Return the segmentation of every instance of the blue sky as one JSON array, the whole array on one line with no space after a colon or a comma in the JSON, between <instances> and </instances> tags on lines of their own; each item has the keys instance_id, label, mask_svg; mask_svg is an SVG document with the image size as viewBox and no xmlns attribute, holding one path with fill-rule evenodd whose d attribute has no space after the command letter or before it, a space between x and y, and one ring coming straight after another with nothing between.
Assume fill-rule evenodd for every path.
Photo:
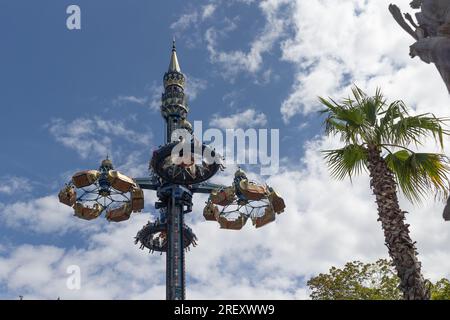
<instances>
[{"instance_id":1,"label":"blue sky","mask_svg":"<svg viewBox=\"0 0 450 320\"><path fill-rule=\"evenodd\" d=\"M197 212L189 217L201 244L188 255L189 297L247 298L251 297L306 298L305 279L334 265L355 259L371 260L386 256L367 180L363 178L352 185L330 181L318 150L337 145L336 141L322 137L322 128L318 114L317 95L343 97L354 82L369 90L382 85L388 97L402 98L416 110L446 115L449 99L436 71L431 67L408 57L409 38L392 21L386 8L389 1L346 0L341 2L309 0L163 1L132 0L22 1L3 0L0 5L0 105L2 112L0 119L0 248L0 297L13 298L24 291L29 297L51 298L59 295L74 298L163 298L163 258L142 252L132 244L132 237L149 218L154 197L146 194L146 211L123 225L112 225L100 220L93 222L76 221L69 211L57 203L55 195L70 175L79 169L94 168L108 152L119 169L132 176L145 176L151 151L163 141L163 128L158 103L162 88L162 77L168 66L172 37L176 36L178 57L183 71L187 76L191 121L200 120L207 126L220 118L237 127L280 128L280 156L283 160L280 174L267 179L285 195L288 211L267 229L229 234L201 220L202 197L195 201ZM445 277L450 269L437 264L447 254L443 248L448 232L441 239L427 240L426 234L443 228L437 212L433 221L418 212L410 223L425 226L412 233L423 242L425 265L431 277ZM80 292L68 292L64 287L65 265L84 262L86 285ZM66 9L72 3L81 7L82 30L66 29ZM129 260L124 278L113 283L116 276L107 271ZM253 258L263 249L267 257L255 265ZM431 203L419 211L440 210L439 204ZM241 276L235 284L217 278L229 279L234 273ZM232 177L226 171L219 180L227 184ZM138 273L142 265L152 270L145 276ZM42 271L39 276L30 276L27 272L36 268ZM128 295L118 290L120 286L129 286ZM427 79L426 83L411 83L411 79ZM398 0L404 10L408 1ZM113 243L118 247L113 249L106 243Z\"/></svg>"},{"instance_id":2,"label":"blue sky","mask_svg":"<svg viewBox=\"0 0 450 320\"><path fill-rule=\"evenodd\" d=\"M191 119L208 121L213 114L224 115L253 108L266 114L269 128L282 128L282 152L284 156L299 157L302 148L290 146L293 133L298 133L296 127L303 119L297 118L289 127L284 125L280 116L279 105L288 94L293 80L292 66L288 62L278 61L279 49L275 48L270 52L264 53L264 61L257 72L244 72L229 77L222 67L211 61L206 45L196 45L196 29L216 27L220 30L229 18L238 26L243 27L249 31L244 33L237 29L224 36L219 49L247 51L254 35L261 31L265 25L264 17L250 5L236 3L226 5L206 21L198 24L193 31L189 29L180 31L170 26L184 14L188 14L192 8L200 8L208 2L188 3L175 1L152 3L141 1L126 2L120 1L81 1L77 3L82 8L82 31L68 31L65 26L65 9L72 2L60 1L56 4L52 1L7 1L2 3L1 29L5 36L1 58L4 63L0 80L1 86L6 89L0 100L6 111L1 123L1 135L12 137L3 142L1 175L19 175L23 173L48 185L59 174L74 167L90 165L99 159L97 153L80 160L76 153L65 150L49 133L48 126L54 118L69 121L81 117L95 116L107 121L120 119L125 121L139 132L151 132L155 144L162 140L162 122L158 112L142 105L123 102L119 106L113 102L121 96L148 97L153 86L159 88L163 74L167 68L172 37L176 36L180 61L184 72L202 82L195 101L191 98ZM309 138L320 130L317 126L303 133L300 137ZM270 84L264 84L264 73L271 69Z\"/></svg>"}]
</instances>

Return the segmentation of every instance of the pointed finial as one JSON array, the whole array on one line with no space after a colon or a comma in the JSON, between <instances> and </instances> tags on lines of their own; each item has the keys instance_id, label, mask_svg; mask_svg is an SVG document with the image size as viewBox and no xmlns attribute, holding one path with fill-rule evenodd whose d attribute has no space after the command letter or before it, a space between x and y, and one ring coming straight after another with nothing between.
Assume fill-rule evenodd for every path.
<instances>
[{"instance_id":1,"label":"pointed finial","mask_svg":"<svg viewBox=\"0 0 450 320\"><path fill-rule=\"evenodd\" d=\"M175 38L173 38L172 53L170 62L169 67L169 71L176 72L181 72L181 71L177 57L176 51Z\"/></svg>"},{"instance_id":2,"label":"pointed finial","mask_svg":"<svg viewBox=\"0 0 450 320\"><path fill-rule=\"evenodd\" d=\"M111 160L109 158L109 154L107 154L106 159L104 159L101 163L100 168L104 168L108 170L112 170L113 169L113 165Z\"/></svg>"}]
</instances>

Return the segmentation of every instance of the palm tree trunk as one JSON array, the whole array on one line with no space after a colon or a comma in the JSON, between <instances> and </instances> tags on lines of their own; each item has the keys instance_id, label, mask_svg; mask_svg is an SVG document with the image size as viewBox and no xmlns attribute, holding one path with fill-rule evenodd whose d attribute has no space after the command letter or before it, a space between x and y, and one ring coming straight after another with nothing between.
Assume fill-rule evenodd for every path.
<instances>
[{"instance_id":1,"label":"palm tree trunk","mask_svg":"<svg viewBox=\"0 0 450 320\"><path fill-rule=\"evenodd\" d=\"M405 300L426 300L430 299L430 294L421 272L421 264L418 260L415 244L411 239L409 233L409 225L405 223L405 212L400 209L396 189L396 182L393 174L382 157L379 149L375 146L368 145L368 167L371 179L371 187L376 197L376 201L378 208L378 212L385 238L385 242L400 279L400 289Z\"/></svg>"}]
</instances>

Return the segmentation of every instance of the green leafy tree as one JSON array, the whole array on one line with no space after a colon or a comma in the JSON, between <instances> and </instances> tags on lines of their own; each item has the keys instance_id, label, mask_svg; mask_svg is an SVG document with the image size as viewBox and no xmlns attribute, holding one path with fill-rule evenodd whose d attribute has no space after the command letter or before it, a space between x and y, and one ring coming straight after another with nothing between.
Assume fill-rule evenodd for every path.
<instances>
[{"instance_id":1,"label":"green leafy tree","mask_svg":"<svg viewBox=\"0 0 450 320\"><path fill-rule=\"evenodd\" d=\"M344 145L341 149L323 151L332 176L338 179L355 176L366 170L370 176L370 186L375 196L379 217L385 238L385 242L396 269L404 299L429 299L430 295L421 272L421 267L414 242L410 239L409 226L405 222L405 212L400 209L397 193L397 186L411 202L416 203L429 194L446 197L449 186L447 175L450 171L447 158L444 154L428 153L417 153L408 148L412 145L419 146L424 138L433 137L443 149L443 136L449 133L443 127L446 119L438 118L431 114L410 115L403 101L396 101L388 104L378 88L374 96L369 96L356 86L352 90L353 96L339 102L329 99L319 98L325 109L321 112L326 116L325 123L326 134L340 137Z\"/></svg>"},{"instance_id":2,"label":"green leafy tree","mask_svg":"<svg viewBox=\"0 0 450 320\"><path fill-rule=\"evenodd\" d=\"M347 263L344 268L340 269L333 267L330 269L328 274L321 274L310 279L307 284L311 291L311 298L314 300L397 300L402 298L402 293L398 288L399 284L399 280L392 265L387 260L381 259L376 262L371 264L367 264L357 261Z\"/></svg>"},{"instance_id":3,"label":"green leafy tree","mask_svg":"<svg viewBox=\"0 0 450 320\"><path fill-rule=\"evenodd\" d=\"M431 296L432 300L450 300L450 281L444 278L442 279L432 286L432 291Z\"/></svg>"},{"instance_id":4,"label":"green leafy tree","mask_svg":"<svg viewBox=\"0 0 450 320\"><path fill-rule=\"evenodd\" d=\"M402 299L403 295L399 288L400 280L396 274L396 271L391 261L381 259L373 263L369 263L365 264L359 261L348 262L342 269L332 267L327 274L321 274L310 279L307 284L311 292L310 297L314 300L397 300ZM426 282L431 294L432 300L450 300L450 281L444 278L434 284L426 280Z\"/></svg>"}]
</instances>

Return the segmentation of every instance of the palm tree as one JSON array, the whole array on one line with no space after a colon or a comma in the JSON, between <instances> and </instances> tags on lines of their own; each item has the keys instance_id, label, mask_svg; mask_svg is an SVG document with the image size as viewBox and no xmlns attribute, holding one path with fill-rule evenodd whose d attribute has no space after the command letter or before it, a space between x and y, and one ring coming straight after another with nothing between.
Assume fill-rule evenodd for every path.
<instances>
[{"instance_id":1,"label":"palm tree","mask_svg":"<svg viewBox=\"0 0 450 320\"><path fill-rule=\"evenodd\" d=\"M447 175L450 171L448 159L445 155L433 153L418 153L408 148L412 145L419 147L423 138L432 137L443 149L443 136L450 133L442 128L447 119L436 117L430 113L413 116L408 113L407 108L401 100L388 104L378 88L374 96L369 96L356 86L352 90L353 96L339 102L329 99L320 98L320 102L326 107L320 112L326 116L324 123L327 136L339 136L345 145L342 149L323 151L332 177L339 179L356 176L363 171L368 171L370 176L370 186L376 198L376 202L386 244L400 280L400 286L404 299L430 299L429 289L421 273L421 265L418 260L416 247L409 234L409 225L405 223L405 212L400 209L397 193L397 185L411 203L418 203L427 195L432 193L439 198L447 197L449 185Z\"/></svg>"}]
</instances>

